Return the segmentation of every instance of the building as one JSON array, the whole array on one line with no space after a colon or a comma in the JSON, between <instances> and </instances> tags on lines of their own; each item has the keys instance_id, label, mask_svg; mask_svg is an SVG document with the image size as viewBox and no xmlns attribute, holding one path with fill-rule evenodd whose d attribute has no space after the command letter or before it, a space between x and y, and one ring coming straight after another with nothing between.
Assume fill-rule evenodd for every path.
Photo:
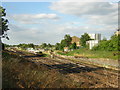
<instances>
[{"instance_id":1,"label":"building","mask_svg":"<svg viewBox=\"0 0 120 90\"><path fill-rule=\"evenodd\" d=\"M64 47L64 51L67 52L69 51L69 48L68 47Z\"/></svg>"},{"instance_id":2,"label":"building","mask_svg":"<svg viewBox=\"0 0 120 90\"><path fill-rule=\"evenodd\" d=\"M89 35L91 39L97 40L101 40L101 34L87 34Z\"/></svg>"},{"instance_id":3,"label":"building","mask_svg":"<svg viewBox=\"0 0 120 90\"><path fill-rule=\"evenodd\" d=\"M39 52L40 51L32 48L27 48L27 51L33 53Z\"/></svg>"},{"instance_id":4,"label":"building","mask_svg":"<svg viewBox=\"0 0 120 90\"><path fill-rule=\"evenodd\" d=\"M117 36L120 35L120 29L119 29L115 32L115 36L116 34Z\"/></svg>"},{"instance_id":5,"label":"building","mask_svg":"<svg viewBox=\"0 0 120 90\"><path fill-rule=\"evenodd\" d=\"M90 40L85 43L89 45L89 49L91 49L100 42L98 41L100 40Z\"/></svg>"},{"instance_id":6,"label":"building","mask_svg":"<svg viewBox=\"0 0 120 90\"><path fill-rule=\"evenodd\" d=\"M72 39L71 43L76 43L76 46L79 47L80 47L80 38L79 38L75 36L73 36Z\"/></svg>"},{"instance_id":7,"label":"building","mask_svg":"<svg viewBox=\"0 0 120 90\"><path fill-rule=\"evenodd\" d=\"M85 43L89 45L89 49L91 49L96 45L98 44L101 39L101 34L87 34L89 35L91 39L92 39L94 40L90 40Z\"/></svg>"}]
</instances>

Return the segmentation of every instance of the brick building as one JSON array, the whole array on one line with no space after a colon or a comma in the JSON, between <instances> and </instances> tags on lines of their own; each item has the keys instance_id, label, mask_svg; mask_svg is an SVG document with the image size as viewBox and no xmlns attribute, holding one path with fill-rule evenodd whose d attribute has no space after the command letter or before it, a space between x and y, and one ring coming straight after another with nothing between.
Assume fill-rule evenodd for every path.
<instances>
[{"instance_id":1,"label":"brick building","mask_svg":"<svg viewBox=\"0 0 120 90\"><path fill-rule=\"evenodd\" d=\"M73 36L72 39L71 43L76 43L76 46L79 47L80 47L80 38L79 38L75 36Z\"/></svg>"}]
</instances>

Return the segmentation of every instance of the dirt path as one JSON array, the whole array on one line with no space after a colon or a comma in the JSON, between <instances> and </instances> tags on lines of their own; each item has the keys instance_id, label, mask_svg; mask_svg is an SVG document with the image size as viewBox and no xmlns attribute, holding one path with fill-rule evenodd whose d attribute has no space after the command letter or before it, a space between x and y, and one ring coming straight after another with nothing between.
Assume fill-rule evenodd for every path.
<instances>
[{"instance_id":1,"label":"dirt path","mask_svg":"<svg viewBox=\"0 0 120 90\"><path fill-rule=\"evenodd\" d=\"M40 57L33 55L26 55L25 53L19 52L15 52L20 54L22 54L24 58L25 58L34 63L38 65L42 64L41 63L46 66L50 69L55 69L66 76L70 78L76 82L77 84L76 88L77 87L90 88L118 88L118 75L117 71L109 70L101 67L91 66L93 65L88 65L80 63L76 63L67 59L60 58L56 57L54 58L44 57Z\"/></svg>"}]
</instances>

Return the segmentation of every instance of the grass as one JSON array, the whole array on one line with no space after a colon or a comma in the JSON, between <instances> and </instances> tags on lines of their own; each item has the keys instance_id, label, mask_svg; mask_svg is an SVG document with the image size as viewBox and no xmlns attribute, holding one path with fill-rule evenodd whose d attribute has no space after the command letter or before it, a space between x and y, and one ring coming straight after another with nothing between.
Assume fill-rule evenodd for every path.
<instances>
[{"instance_id":1,"label":"grass","mask_svg":"<svg viewBox=\"0 0 120 90\"><path fill-rule=\"evenodd\" d=\"M63 74L62 74L58 71L54 69L51 69L53 70L47 68L47 67L43 65L39 65L39 66L33 63L29 62L27 62L29 61L16 55L14 55L11 53L10 53L3 51L3 55L2 68L2 78L3 82L2 80L3 89L6 88L37 88L35 89L40 88L75 88L76 86L76 82L75 82L70 78Z\"/></svg>"},{"instance_id":2,"label":"grass","mask_svg":"<svg viewBox=\"0 0 120 90\"><path fill-rule=\"evenodd\" d=\"M112 54L117 53L119 52L117 51L94 51L83 48L75 50L68 52L56 52L61 55L72 56L78 56L92 58L105 58L118 60L118 55L113 56L115 55Z\"/></svg>"}]
</instances>

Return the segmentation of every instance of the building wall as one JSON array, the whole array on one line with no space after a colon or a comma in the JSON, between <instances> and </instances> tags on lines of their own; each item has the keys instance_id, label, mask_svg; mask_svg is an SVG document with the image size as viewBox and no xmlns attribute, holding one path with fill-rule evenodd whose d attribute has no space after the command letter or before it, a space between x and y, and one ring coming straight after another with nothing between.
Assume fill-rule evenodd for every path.
<instances>
[{"instance_id":1,"label":"building wall","mask_svg":"<svg viewBox=\"0 0 120 90\"><path fill-rule=\"evenodd\" d=\"M100 42L98 41L100 40L90 40L85 43L89 44L89 49L91 49Z\"/></svg>"},{"instance_id":2,"label":"building wall","mask_svg":"<svg viewBox=\"0 0 120 90\"><path fill-rule=\"evenodd\" d=\"M73 36L72 39L71 43L76 43L77 46L80 46L80 38L79 38L75 36Z\"/></svg>"},{"instance_id":3,"label":"building wall","mask_svg":"<svg viewBox=\"0 0 120 90\"><path fill-rule=\"evenodd\" d=\"M64 47L64 51L66 52L69 51L68 47Z\"/></svg>"},{"instance_id":4,"label":"building wall","mask_svg":"<svg viewBox=\"0 0 120 90\"><path fill-rule=\"evenodd\" d=\"M101 40L101 34L87 34L89 35L91 39L97 40Z\"/></svg>"},{"instance_id":5,"label":"building wall","mask_svg":"<svg viewBox=\"0 0 120 90\"><path fill-rule=\"evenodd\" d=\"M120 30L117 30L115 33L115 35L118 35L116 36L120 35Z\"/></svg>"}]
</instances>

